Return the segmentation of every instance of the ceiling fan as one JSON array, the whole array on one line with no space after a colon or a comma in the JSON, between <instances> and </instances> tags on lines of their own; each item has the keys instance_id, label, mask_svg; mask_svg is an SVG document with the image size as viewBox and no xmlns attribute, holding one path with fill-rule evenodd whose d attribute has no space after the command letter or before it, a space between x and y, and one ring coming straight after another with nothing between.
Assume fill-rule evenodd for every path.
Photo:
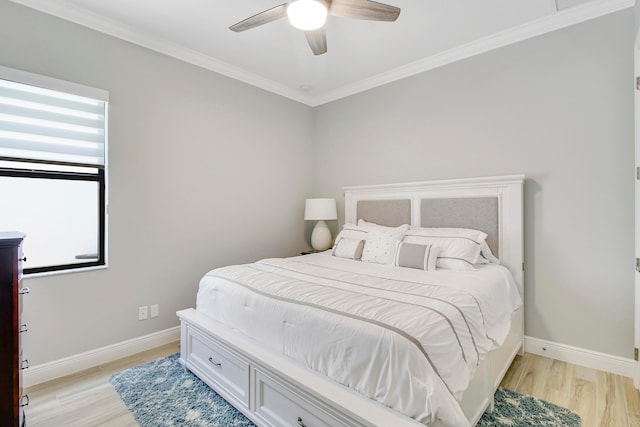
<instances>
[{"instance_id":1,"label":"ceiling fan","mask_svg":"<svg viewBox=\"0 0 640 427\"><path fill-rule=\"evenodd\" d=\"M324 25L327 15L339 17L365 20L393 22L399 17L400 8L369 0L290 0L285 3L263 11L229 27L233 32L242 32L287 16L293 26L304 31L308 44L315 55L320 55L327 52L326 31Z\"/></svg>"}]
</instances>

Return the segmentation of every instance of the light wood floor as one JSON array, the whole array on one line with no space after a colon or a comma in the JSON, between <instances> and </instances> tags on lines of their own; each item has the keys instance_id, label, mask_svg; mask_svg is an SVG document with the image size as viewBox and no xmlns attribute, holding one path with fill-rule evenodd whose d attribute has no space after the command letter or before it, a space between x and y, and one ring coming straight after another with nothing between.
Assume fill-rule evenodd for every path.
<instances>
[{"instance_id":1,"label":"light wood floor","mask_svg":"<svg viewBox=\"0 0 640 427\"><path fill-rule=\"evenodd\" d=\"M179 341L170 344L78 373L73 375L28 388L24 391L29 395L29 405L25 407L27 427L93 427L97 426L114 427L133 427L138 425L129 411L109 382L109 378L113 373L175 353L179 351Z\"/></svg>"},{"instance_id":2,"label":"light wood floor","mask_svg":"<svg viewBox=\"0 0 640 427\"><path fill-rule=\"evenodd\" d=\"M634 388L632 379L570 364L532 354L526 353L523 357L517 356L502 382L503 387L540 398L575 411L582 417L582 427L640 427L640 392Z\"/></svg>"},{"instance_id":3,"label":"light wood floor","mask_svg":"<svg viewBox=\"0 0 640 427\"><path fill-rule=\"evenodd\" d=\"M502 386L523 393L530 394L575 411L582 417L583 427L640 427L640 393L634 389L631 379L573 365L527 353L523 356L518 356L502 382ZM26 389L31 403L26 407L27 423L28 427L91 427L96 426L119 427L138 426L135 421L108 381L111 374L179 351L179 342L168 345L101 366L67 377Z\"/></svg>"}]
</instances>

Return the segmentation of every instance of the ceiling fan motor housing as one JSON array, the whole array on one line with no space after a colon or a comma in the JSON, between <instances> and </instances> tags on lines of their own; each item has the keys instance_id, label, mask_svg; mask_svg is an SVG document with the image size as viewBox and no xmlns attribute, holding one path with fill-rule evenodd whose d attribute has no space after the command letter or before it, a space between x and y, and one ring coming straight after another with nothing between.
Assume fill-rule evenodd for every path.
<instances>
[{"instance_id":1,"label":"ceiling fan motor housing","mask_svg":"<svg viewBox=\"0 0 640 427\"><path fill-rule=\"evenodd\" d=\"M290 24L298 29L305 31L312 31L322 27L325 24L328 12L327 3L323 0L290 0L287 6L287 14Z\"/></svg>"}]
</instances>

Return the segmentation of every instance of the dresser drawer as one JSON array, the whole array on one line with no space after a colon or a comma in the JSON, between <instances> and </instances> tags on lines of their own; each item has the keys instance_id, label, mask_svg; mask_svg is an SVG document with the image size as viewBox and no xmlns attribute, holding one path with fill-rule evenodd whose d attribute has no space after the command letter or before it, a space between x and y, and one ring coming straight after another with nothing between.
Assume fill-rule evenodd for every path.
<instances>
[{"instance_id":1,"label":"dresser drawer","mask_svg":"<svg viewBox=\"0 0 640 427\"><path fill-rule=\"evenodd\" d=\"M246 359L192 328L188 328L188 345L187 364L190 369L195 372L221 395L228 400L233 400L233 404L241 404L249 408L249 363Z\"/></svg>"},{"instance_id":2,"label":"dresser drawer","mask_svg":"<svg viewBox=\"0 0 640 427\"><path fill-rule=\"evenodd\" d=\"M330 427L346 426L350 424L342 421L329 412L320 408L309 400L296 393L283 382L279 381L273 377L256 369L255 374L255 383L256 399L255 412L271 426L283 427L287 426L298 427Z\"/></svg>"}]
</instances>

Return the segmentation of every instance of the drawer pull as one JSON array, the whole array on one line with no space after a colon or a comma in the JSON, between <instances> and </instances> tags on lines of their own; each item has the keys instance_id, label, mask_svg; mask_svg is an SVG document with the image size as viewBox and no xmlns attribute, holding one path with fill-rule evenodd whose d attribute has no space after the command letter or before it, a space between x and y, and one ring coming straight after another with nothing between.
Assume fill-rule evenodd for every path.
<instances>
[{"instance_id":1,"label":"drawer pull","mask_svg":"<svg viewBox=\"0 0 640 427\"><path fill-rule=\"evenodd\" d=\"M19 291L18 293L21 294L29 294L30 290L28 287L22 287Z\"/></svg>"},{"instance_id":2,"label":"drawer pull","mask_svg":"<svg viewBox=\"0 0 640 427\"><path fill-rule=\"evenodd\" d=\"M20 368L21 370L25 370L25 369L29 368L29 364L28 359L25 359L21 361L21 365Z\"/></svg>"},{"instance_id":3,"label":"drawer pull","mask_svg":"<svg viewBox=\"0 0 640 427\"><path fill-rule=\"evenodd\" d=\"M24 262L28 261L27 260L27 257L25 256L22 258L18 260Z\"/></svg>"},{"instance_id":4,"label":"drawer pull","mask_svg":"<svg viewBox=\"0 0 640 427\"><path fill-rule=\"evenodd\" d=\"M210 363L214 365L215 366L221 366L221 363L214 362L213 358L210 356L208 359Z\"/></svg>"},{"instance_id":5,"label":"drawer pull","mask_svg":"<svg viewBox=\"0 0 640 427\"><path fill-rule=\"evenodd\" d=\"M21 333L26 332L28 331L28 327L26 323L25 324L21 324L19 328L19 332Z\"/></svg>"},{"instance_id":6,"label":"drawer pull","mask_svg":"<svg viewBox=\"0 0 640 427\"><path fill-rule=\"evenodd\" d=\"M23 396L22 394L20 401L20 405L21 407L28 406L29 404L29 398L28 394L24 394Z\"/></svg>"},{"instance_id":7,"label":"drawer pull","mask_svg":"<svg viewBox=\"0 0 640 427\"><path fill-rule=\"evenodd\" d=\"M297 425L300 427L306 427L306 426L302 420L301 416L300 418L299 416L297 419Z\"/></svg>"}]
</instances>

